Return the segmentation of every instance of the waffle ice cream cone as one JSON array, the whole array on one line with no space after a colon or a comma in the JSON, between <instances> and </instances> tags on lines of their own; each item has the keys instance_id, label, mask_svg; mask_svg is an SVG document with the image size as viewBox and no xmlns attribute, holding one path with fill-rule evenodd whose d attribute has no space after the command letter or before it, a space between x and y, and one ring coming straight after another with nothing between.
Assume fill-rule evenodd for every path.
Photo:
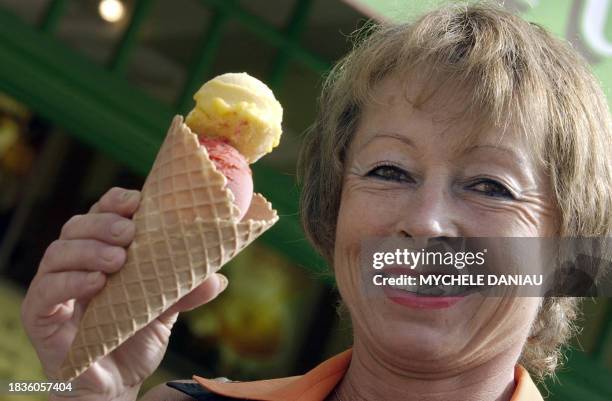
<instances>
[{"instance_id":1,"label":"waffle ice cream cone","mask_svg":"<svg viewBox=\"0 0 612 401\"><path fill-rule=\"evenodd\" d=\"M60 380L71 380L79 375L98 359L108 354L190 292L274 224L278 219L277 213L262 195L255 194L244 218L238 222L239 209L234 205L232 193L226 187L226 177L215 168L205 148L199 145L197 136L183 123L183 118L176 115L143 187L141 203L134 217L136 232L134 240L128 249L126 264L120 271L108 278L106 286L90 302L80 323L77 335L60 370Z\"/></svg>"}]
</instances>

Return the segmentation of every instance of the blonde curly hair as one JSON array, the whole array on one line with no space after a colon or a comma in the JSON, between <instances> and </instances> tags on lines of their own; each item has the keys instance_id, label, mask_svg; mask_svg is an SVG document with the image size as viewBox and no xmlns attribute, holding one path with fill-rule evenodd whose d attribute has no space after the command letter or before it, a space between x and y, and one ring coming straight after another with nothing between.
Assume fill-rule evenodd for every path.
<instances>
[{"instance_id":1,"label":"blonde curly hair","mask_svg":"<svg viewBox=\"0 0 612 401\"><path fill-rule=\"evenodd\" d=\"M371 25L362 31L353 50L335 65L325 81L320 100L318 115L305 140L298 165L301 187L301 218L307 237L332 267L336 227L344 169L344 156L360 118L360 112L381 80L391 75L402 77L408 82L416 77L424 78L428 83L423 100L438 88L453 85L464 96L465 114L482 126L504 127L509 123L515 124L528 139L542 162L549 176L560 218L558 235L572 237L608 236L612 230L612 165L608 159L612 152L612 121L602 89L583 58L566 42L554 37L537 24L530 23L494 4L483 2L447 5L428 13L411 23ZM561 361L561 347L571 337L578 312L578 298L545 298L519 361L538 379L553 373Z\"/></svg>"}]
</instances>

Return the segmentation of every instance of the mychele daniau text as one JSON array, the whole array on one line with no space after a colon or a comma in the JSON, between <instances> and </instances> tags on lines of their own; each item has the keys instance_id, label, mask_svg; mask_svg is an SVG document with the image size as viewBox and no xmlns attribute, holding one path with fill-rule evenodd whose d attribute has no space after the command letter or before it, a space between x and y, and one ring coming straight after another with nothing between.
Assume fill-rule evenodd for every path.
<instances>
[{"instance_id":1,"label":"mychele daniau text","mask_svg":"<svg viewBox=\"0 0 612 401\"><path fill-rule=\"evenodd\" d=\"M485 274L463 275L442 274L438 275L409 275L387 276L380 274L373 275L373 284L377 286L403 286L407 285L412 286L417 285L438 286L442 285L447 286L451 286L455 285L460 286L540 286L543 282L543 278L541 274L524 275L501 275Z\"/></svg>"}]
</instances>

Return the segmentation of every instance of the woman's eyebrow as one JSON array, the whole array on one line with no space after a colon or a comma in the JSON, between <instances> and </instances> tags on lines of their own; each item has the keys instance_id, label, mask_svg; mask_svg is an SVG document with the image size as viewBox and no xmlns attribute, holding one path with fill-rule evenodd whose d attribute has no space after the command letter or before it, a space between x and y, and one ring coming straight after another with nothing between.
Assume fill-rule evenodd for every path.
<instances>
[{"instance_id":1,"label":"woman's eyebrow","mask_svg":"<svg viewBox=\"0 0 612 401\"><path fill-rule=\"evenodd\" d=\"M360 146L360 150L367 146L369 144L376 139L383 138L389 138L393 139L398 140L411 147L414 148L416 147L414 142L408 137L394 132L377 132L371 136L367 141Z\"/></svg>"},{"instance_id":2,"label":"woman's eyebrow","mask_svg":"<svg viewBox=\"0 0 612 401\"><path fill-rule=\"evenodd\" d=\"M489 148L506 153L516 159L522 162L525 161L525 157L511 148L503 146L492 144L478 144L480 145L475 145L468 147L465 151L466 154L482 148Z\"/></svg>"}]
</instances>

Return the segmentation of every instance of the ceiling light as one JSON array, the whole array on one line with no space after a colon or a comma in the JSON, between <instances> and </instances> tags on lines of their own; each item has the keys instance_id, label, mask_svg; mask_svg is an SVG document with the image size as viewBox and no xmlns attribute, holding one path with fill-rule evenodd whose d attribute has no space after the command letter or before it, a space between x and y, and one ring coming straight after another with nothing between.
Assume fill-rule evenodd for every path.
<instances>
[{"instance_id":1,"label":"ceiling light","mask_svg":"<svg viewBox=\"0 0 612 401\"><path fill-rule=\"evenodd\" d=\"M98 9L100 15L103 20L113 23L119 21L123 17L125 10L123 3L119 0L101 0L99 4Z\"/></svg>"}]
</instances>

